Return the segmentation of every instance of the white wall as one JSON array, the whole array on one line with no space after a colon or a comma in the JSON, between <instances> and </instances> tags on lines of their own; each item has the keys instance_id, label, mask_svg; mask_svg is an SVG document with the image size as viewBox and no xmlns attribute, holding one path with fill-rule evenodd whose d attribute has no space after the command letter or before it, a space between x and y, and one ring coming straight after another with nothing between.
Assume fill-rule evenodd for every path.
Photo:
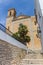
<instances>
[{"instance_id":1,"label":"white wall","mask_svg":"<svg viewBox=\"0 0 43 65\"><path fill-rule=\"evenodd\" d=\"M43 0L39 0L40 5L42 13L42 17L43 15Z\"/></svg>"},{"instance_id":2,"label":"white wall","mask_svg":"<svg viewBox=\"0 0 43 65\"><path fill-rule=\"evenodd\" d=\"M37 20L41 30L41 37L39 38L41 38L42 50L43 53L43 0L35 0L35 6L37 18Z\"/></svg>"},{"instance_id":3,"label":"white wall","mask_svg":"<svg viewBox=\"0 0 43 65\"><path fill-rule=\"evenodd\" d=\"M27 50L27 47L18 41L7 34L0 30L0 39L5 41L13 45L23 49Z\"/></svg>"}]
</instances>

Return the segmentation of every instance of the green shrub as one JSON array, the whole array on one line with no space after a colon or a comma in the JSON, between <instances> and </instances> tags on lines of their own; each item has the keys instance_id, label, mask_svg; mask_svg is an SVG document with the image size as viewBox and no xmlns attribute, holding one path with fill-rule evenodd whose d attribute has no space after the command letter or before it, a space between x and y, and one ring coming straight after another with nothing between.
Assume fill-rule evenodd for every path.
<instances>
[{"instance_id":1,"label":"green shrub","mask_svg":"<svg viewBox=\"0 0 43 65\"><path fill-rule=\"evenodd\" d=\"M28 30L26 26L22 24L20 26L19 24L18 32L14 33L12 36L13 37L19 41L26 45L26 42L30 42L31 38L30 40L30 36L27 36Z\"/></svg>"}]
</instances>

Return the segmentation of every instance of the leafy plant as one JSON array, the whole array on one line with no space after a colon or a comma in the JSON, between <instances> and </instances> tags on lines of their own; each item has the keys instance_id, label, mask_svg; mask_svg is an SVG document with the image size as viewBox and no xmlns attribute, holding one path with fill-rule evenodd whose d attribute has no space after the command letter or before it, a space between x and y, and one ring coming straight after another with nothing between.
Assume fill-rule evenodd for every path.
<instances>
[{"instance_id":1,"label":"leafy plant","mask_svg":"<svg viewBox=\"0 0 43 65\"><path fill-rule=\"evenodd\" d=\"M26 26L22 24L20 24L18 30L18 32L14 33L15 34L11 35L19 41L26 45L26 42L30 42L30 36L27 36L28 32L28 30Z\"/></svg>"}]
</instances>

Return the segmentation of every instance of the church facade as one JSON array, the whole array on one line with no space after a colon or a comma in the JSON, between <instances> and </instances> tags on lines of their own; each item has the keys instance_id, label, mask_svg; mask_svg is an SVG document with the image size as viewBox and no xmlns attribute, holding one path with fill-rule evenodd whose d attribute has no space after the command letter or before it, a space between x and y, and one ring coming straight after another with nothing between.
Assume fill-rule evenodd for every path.
<instances>
[{"instance_id":1,"label":"church facade","mask_svg":"<svg viewBox=\"0 0 43 65\"><path fill-rule=\"evenodd\" d=\"M28 48L38 50L36 49L41 49L41 44L40 39L41 38L37 37L37 30L38 24L36 24L36 20L35 16L30 16L22 15L16 16L16 10L15 9L12 9L8 10L8 15L6 19L6 28L12 32L13 33L17 32L18 30L19 25L22 24L27 26L29 32L28 33L29 37L30 35L31 40L28 44L27 42L27 46Z\"/></svg>"}]
</instances>

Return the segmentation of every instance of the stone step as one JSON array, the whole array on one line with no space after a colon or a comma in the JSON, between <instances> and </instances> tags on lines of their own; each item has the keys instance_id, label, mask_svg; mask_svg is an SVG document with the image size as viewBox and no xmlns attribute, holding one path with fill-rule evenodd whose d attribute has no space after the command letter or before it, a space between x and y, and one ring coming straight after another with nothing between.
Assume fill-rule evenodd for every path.
<instances>
[{"instance_id":1,"label":"stone step","mask_svg":"<svg viewBox=\"0 0 43 65\"><path fill-rule=\"evenodd\" d=\"M43 54L39 53L37 54L28 54L24 57L27 59L43 59Z\"/></svg>"},{"instance_id":2,"label":"stone step","mask_svg":"<svg viewBox=\"0 0 43 65\"><path fill-rule=\"evenodd\" d=\"M37 65L41 64L40 65L42 64L43 65L43 59L23 59L20 64L20 65L24 65L35 64L39 64Z\"/></svg>"},{"instance_id":3,"label":"stone step","mask_svg":"<svg viewBox=\"0 0 43 65\"><path fill-rule=\"evenodd\" d=\"M22 58L22 62L21 60L20 65L27 65L31 64L29 65L34 64L39 64L37 65L41 64L40 65L42 64L43 65L43 54L37 53L33 54L35 53L28 53L25 57L23 60Z\"/></svg>"}]
</instances>

